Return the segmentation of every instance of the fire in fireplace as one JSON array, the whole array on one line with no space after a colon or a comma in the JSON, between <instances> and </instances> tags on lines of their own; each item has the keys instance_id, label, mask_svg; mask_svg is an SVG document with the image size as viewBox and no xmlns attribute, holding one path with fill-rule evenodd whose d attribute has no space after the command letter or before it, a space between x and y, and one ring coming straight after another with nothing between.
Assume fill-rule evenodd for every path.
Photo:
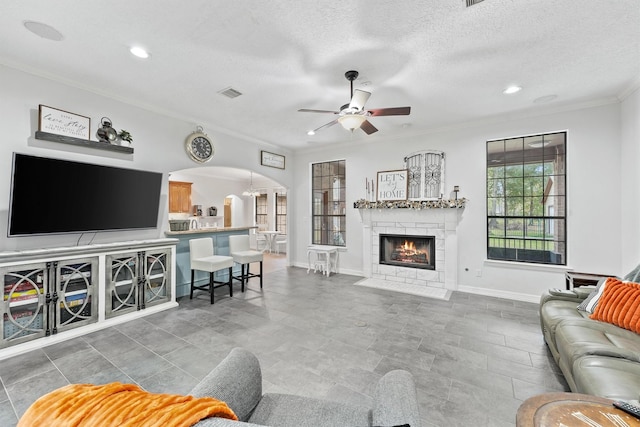
<instances>
[{"instance_id":1,"label":"fire in fireplace","mask_svg":"<svg viewBox=\"0 0 640 427\"><path fill-rule=\"evenodd\" d=\"M435 236L429 236L399 235L384 234L380 234L379 257L379 263L389 265L435 270Z\"/></svg>"}]
</instances>

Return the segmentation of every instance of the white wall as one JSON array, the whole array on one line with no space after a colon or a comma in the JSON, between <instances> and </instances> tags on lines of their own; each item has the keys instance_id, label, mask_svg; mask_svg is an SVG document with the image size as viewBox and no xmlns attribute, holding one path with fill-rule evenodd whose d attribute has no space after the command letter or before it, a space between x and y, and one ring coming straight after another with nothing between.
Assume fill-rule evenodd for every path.
<instances>
[{"instance_id":1,"label":"white wall","mask_svg":"<svg viewBox=\"0 0 640 427\"><path fill-rule=\"evenodd\" d=\"M198 167L187 155L184 146L185 138L200 125L213 140L217 152L211 161L200 167L222 166L256 170L261 174L289 188L293 180L291 171L260 166L260 150L276 151L292 159L292 154L286 150L242 139L224 132L212 124L191 122L187 119L172 117L126 104L119 101L5 66L0 66L0 113L3 127L2 142L0 146L0 237L0 251L86 244L93 238L93 243L164 237L164 231L168 230L168 172ZM158 229L121 232L104 232L82 236L75 234L48 236L6 238L9 200L12 152L137 169L157 171L165 174L165 182L162 187ZM102 116L108 116L116 129L127 129L133 136L134 155L126 155L100 150L37 140L33 137L38 127L38 104L46 105L91 117L92 139L96 140L95 132ZM79 209L73 202L61 202L59 209Z\"/></svg>"},{"instance_id":2,"label":"white wall","mask_svg":"<svg viewBox=\"0 0 640 427\"><path fill-rule=\"evenodd\" d=\"M620 205L622 236L621 241L622 271L627 272L640 263L640 89L637 89L623 100L621 111L622 142L621 163L621 186L622 201Z\"/></svg>"},{"instance_id":3,"label":"white wall","mask_svg":"<svg viewBox=\"0 0 640 427\"><path fill-rule=\"evenodd\" d=\"M525 299L535 301L544 290L550 287L564 287L564 269L508 263L486 262L485 171L486 141L506 137L567 130L568 238L568 267L581 271L620 274L622 270L620 238L621 174L620 168L621 148L620 104L611 104L532 117L504 119L468 127L396 140L373 139L369 142L334 145L296 153L294 172L297 184L294 190L296 226L293 264L306 265L306 246L310 241L310 201L309 166L310 162L347 159L347 251L340 253L340 271L358 274L362 273L362 230L359 211L351 204L365 195L364 178L375 178L377 171L402 168L404 155L419 150L432 149L444 151L446 156L446 192L452 191L454 185L460 185L460 196L469 199L458 230L459 263L457 276L460 290ZM481 276L475 277L478 269Z\"/></svg>"},{"instance_id":4,"label":"white wall","mask_svg":"<svg viewBox=\"0 0 640 427\"><path fill-rule=\"evenodd\" d=\"M516 265L499 266L486 262L485 217L485 140L561 130L568 130L568 149L567 158L569 266L575 270L623 274L640 261L639 234L640 201L639 174L640 96L636 90L621 103L521 118L513 117L461 128L395 140L378 135L362 143L349 142L292 153L280 148L275 149L288 157L286 170L260 166L260 149L274 151L273 146L245 140L206 123L195 123L186 118L170 117L64 84L0 65L0 115L3 125L3 137L0 146L0 236L6 236L12 152L16 152L138 169L168 172L195 167L184 150L184 140L199 124L213 138L216 150L215 159L201 167L222 166L254 170L288 189L290 258L295 265L306 265L306 247L310 241L309 163L340 159L347 159L347 251L340 254L340 269L345 273L362 274L362 229L359 212L350 205L365 195L364 178L375 178L376 172L402 167L404 155L419 150L434 149L446 152L446 187L449 192L455 184L461 187L460 197L469 198L459 229L459 286L461 290L536 300L544 289L564 286L562 269ZM102 116L109 116L117 129L127 129L133 134L135 154L127 155L36 140L38 104L43 104L91 117L93 135ZM11 238L0 237L0 251L86 244L90 239L97 243L125 240L162 237L168 228L167 199L168 184L162 188L160 217L157 230L99 233L95 236L66 235ZM62 201L59 209L72 209L77 206ZM481 270L481 277L475 277L475 270Z\"/></svg>"}]
</instances>

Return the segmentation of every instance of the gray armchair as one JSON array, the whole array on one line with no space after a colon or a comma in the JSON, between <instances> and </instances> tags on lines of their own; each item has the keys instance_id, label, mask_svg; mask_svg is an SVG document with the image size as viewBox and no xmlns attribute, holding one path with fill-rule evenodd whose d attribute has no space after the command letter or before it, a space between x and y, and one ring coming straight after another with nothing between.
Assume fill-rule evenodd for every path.
<instances>
[{"instance_id":1,"label":"gray armchair","mask_svg":"<svg viewBox=\"0 0 640 427\"><path fill-rule=\"evenodd\" d=\"M359 407L336 402L293 395L270 393L262 394L262 376L258 359L250 352L241 348L236 348L195 387L190 394L199 397L209 396L226 402L238 417L240 421L232 421L220 418L209 418L199 422L196 427L259 427L263 426L286 427L340 427L389 426L408 425L418 427L420 419L414 381L410 373L403 370L394 370L384 375L377 384L373 407Z\"/></svg>"}]
</instances>

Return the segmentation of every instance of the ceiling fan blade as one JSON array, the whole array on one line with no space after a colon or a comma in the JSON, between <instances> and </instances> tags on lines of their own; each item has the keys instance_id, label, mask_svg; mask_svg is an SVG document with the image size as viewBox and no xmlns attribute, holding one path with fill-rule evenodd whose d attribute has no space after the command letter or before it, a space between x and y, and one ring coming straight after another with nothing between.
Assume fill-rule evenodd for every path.
<instances>
[{"instance_id":1,"label":"ceiling fan blade","mask_svg":"<svg viewBox=\"0 0 640 427\"><path fill-rule=\"evenodd\" d=\"M361 129L366 133L369 135L378 131L378 129L374 126L367 120L366 120L361 124L360 129Z\"/></svg>"},{"instance_id":2,"label":"ceiling fan blade","mask_svg":"<svg viewBox=\"0 0 640 427\"><path fill-rule=\"evenodd\" d=\"M338 119L336 119L323 125L313 130L313 133L317 133L318 131L332 126L338 123Z\"/></svg>"},{"instance_id":3,"label":"ceiling fan blade","mask_svg":"<svg viewBox=\"0 0 640 427\"><path fill-rule=\"evenodd\" d=\"M298 112L307 112L320 113L324 113L339 114L339 112L329 110L325 110L307 109L299 109Z\"/></svg>"},{"instance_id":4,"label":"ceiling fan blade","mask_svg":"<svg viewBox=\"0 0 640 427\"><path fill-rule=\"evenodd\" d=\"M371 93L357 89L354 92L348 108L352 109L363 110L365 104L371 95Z\"/></svg>"},{"instance_id":5,"label":"ceiling fan blade","mask_svg":"<svg viewBox=\"0 0 640 427\"><path fill-rule=\"evenodd\" d=\"M372 109L368 110L372 116L382 116L403 115L409 115L412 107L395 107L393 108Z\"/></svg>"}]
</instances>

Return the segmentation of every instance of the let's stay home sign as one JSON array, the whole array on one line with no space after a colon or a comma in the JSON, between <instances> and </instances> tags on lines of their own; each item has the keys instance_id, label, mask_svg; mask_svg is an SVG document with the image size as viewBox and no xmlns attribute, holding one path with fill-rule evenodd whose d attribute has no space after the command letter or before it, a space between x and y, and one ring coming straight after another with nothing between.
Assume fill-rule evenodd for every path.
<instances>
[{"instance_id":1,"label":"let's stay home sign","mask_svg":"<svg viewBox=\"0 0 640 427\"><path fill-rule=\"evenodd\" d=\"M377 201L407 200L407 182L408 174L407 170L397 170L393 171L378 172L377 177Z\"/></svg>"}]
</instances>

